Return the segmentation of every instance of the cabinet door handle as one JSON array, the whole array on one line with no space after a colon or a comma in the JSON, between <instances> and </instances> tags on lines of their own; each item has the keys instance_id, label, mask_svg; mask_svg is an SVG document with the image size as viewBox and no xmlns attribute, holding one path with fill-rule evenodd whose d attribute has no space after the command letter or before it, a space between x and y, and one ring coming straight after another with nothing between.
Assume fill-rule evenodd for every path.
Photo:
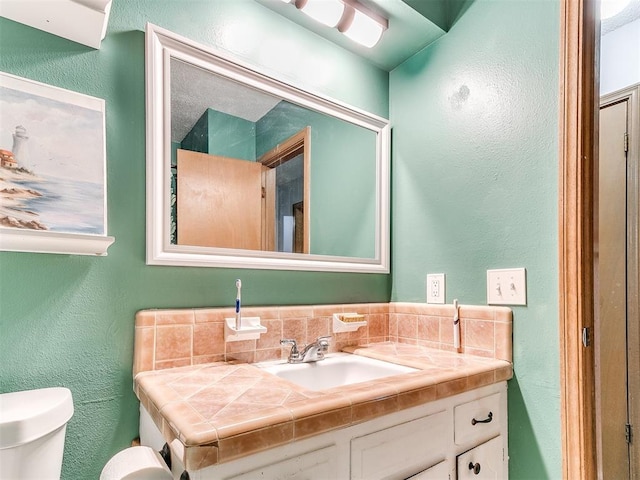
<instances>
[{"instance_id":1,"label":"cabinet door handle","mask_svg":"<svg viewBox=\"0 0 640 480\"><path fill-rule=\"evenodd\" d=\"M480 463L476 463L470 462L469 465L469 470L473 470L473 472L476 476L477 475L480 473L481 467Z\"/></svg>"},{"instance_id":2,"label":"cabinet door handle","mask_svg":"<svg viewBox=\"0 0 640 480\"><path fill-rule=\"evenodd\" d=\"M478 420L474 418L472 418L471 423L473 425L475 425L479 423L489 423L492 421L493 417L493 416L492 412L489 412L488 416L486 419L482 420Z\"/></svg>"}]
</instances>

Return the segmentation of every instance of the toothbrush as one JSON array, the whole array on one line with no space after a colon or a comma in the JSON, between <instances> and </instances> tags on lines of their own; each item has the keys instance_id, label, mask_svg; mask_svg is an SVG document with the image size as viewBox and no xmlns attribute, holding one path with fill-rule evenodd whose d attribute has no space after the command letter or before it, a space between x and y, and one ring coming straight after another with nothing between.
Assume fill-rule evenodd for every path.
<instances>
[{"instance_id":1,"label":"toothbrush","mask_svg":"<svg viewBox=\"0 0 640 480\"><path fill-rule=\"evenodd\" d=\"M454 298L453 305L454 309L453 328L453 336L454 348L459 351L460 347L460 330L459 309L458 300Z\"/></svg>"},{"instance_id":2,"label":"toothbrush","mask_svg":"<svg viewBox=\"0 0 640 480\"><path fill-rule=\"evenodd\" d=\"M237 293L236 297L235 306L236 319L235 323L236 331L239 331L241 327L241 311L240 313L241 305L241 289L242 285L240 279L237 279L236 282Z\"/></svg>"}]
</instances>

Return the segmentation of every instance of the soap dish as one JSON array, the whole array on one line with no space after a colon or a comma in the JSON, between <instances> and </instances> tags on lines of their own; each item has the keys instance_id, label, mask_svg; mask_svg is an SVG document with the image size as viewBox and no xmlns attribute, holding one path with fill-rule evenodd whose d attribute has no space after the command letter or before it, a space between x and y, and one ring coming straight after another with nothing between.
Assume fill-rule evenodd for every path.
<instances>
[{"instance_id":1,"label":"soap dish","mask_svg":"<svg viewBox=\"0 0 640 480\"><path fill-rule=\"evenodd\" d=\"M267 328L260 324L260 317L242 317L241 322L240 329L236 329L236 318L225 318L224 333L225 342L259 339L260 335L267 332Z\"/></svg>"},{"instance_id":2,"label":"soap dish","mask_svg":"<svg viewBox=\"0 0 640 480\"><path fill-rule=\"evenodd\" d=\"M333 331L334 333L355 331L362 326L366 326L367 322L364 315L356 313L334 313L333 316Z\"/></svg>"}]
</instances>

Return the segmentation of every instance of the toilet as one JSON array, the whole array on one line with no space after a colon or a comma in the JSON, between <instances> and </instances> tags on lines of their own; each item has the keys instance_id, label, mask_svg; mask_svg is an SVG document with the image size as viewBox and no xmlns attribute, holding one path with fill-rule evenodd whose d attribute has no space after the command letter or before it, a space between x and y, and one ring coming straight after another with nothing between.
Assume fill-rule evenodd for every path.
<instances>
[{"instance_id":1,"label":"toilet","mask_svg":"<svg viewBox=\"0 0 640 480\"><path fill-rule=\"evenodd\" d=\"M54 387L0 394L0 480L60 480L65 440L66 426L74 412L72 395L69 389L61 387ZM115 455L104 468L100 478L104 480L172 480L171 471L167 468L159 454L150 447L131 447Z\"/></svg>"},{"instance_id":2,"label":"toilet","mask_svg":"<svg viewBox=\"0 0 640 480\"><path fill-rule=\"evenodd\" d=\"M38 389L0 394L0 480L39 480L60 479L67 423L74 413L71 390L61 387Z\"/></svg>"}]
</instances>

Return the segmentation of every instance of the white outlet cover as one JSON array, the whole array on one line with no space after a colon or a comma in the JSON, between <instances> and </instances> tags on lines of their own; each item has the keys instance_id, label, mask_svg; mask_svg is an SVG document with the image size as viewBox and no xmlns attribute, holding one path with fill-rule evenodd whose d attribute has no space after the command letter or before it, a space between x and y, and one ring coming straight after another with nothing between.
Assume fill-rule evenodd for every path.
<instances>
[{"instance_id":1,"label":"white outlet cover","mask_svg":"<svg viewBox=\"0 0 640 480\"><path fill-rule=\"evenodd\" d=\"M426 279L426 295L427 303L432 304L444 304L446 296L445 295L445 273L440 273L438 274L427 274Z\"/></svg>"},{"instance_id":2,"label":"white outlet cover","mask_svg":"<svg viewBox=\"0 0 640 480\"><path fill-rule=\"evenodd\" d=\"M526 272L525 268L515 268L511 269L499 269L487 270L487 304L492 305L526 305Z\"/></svg>"}]
</instances>

